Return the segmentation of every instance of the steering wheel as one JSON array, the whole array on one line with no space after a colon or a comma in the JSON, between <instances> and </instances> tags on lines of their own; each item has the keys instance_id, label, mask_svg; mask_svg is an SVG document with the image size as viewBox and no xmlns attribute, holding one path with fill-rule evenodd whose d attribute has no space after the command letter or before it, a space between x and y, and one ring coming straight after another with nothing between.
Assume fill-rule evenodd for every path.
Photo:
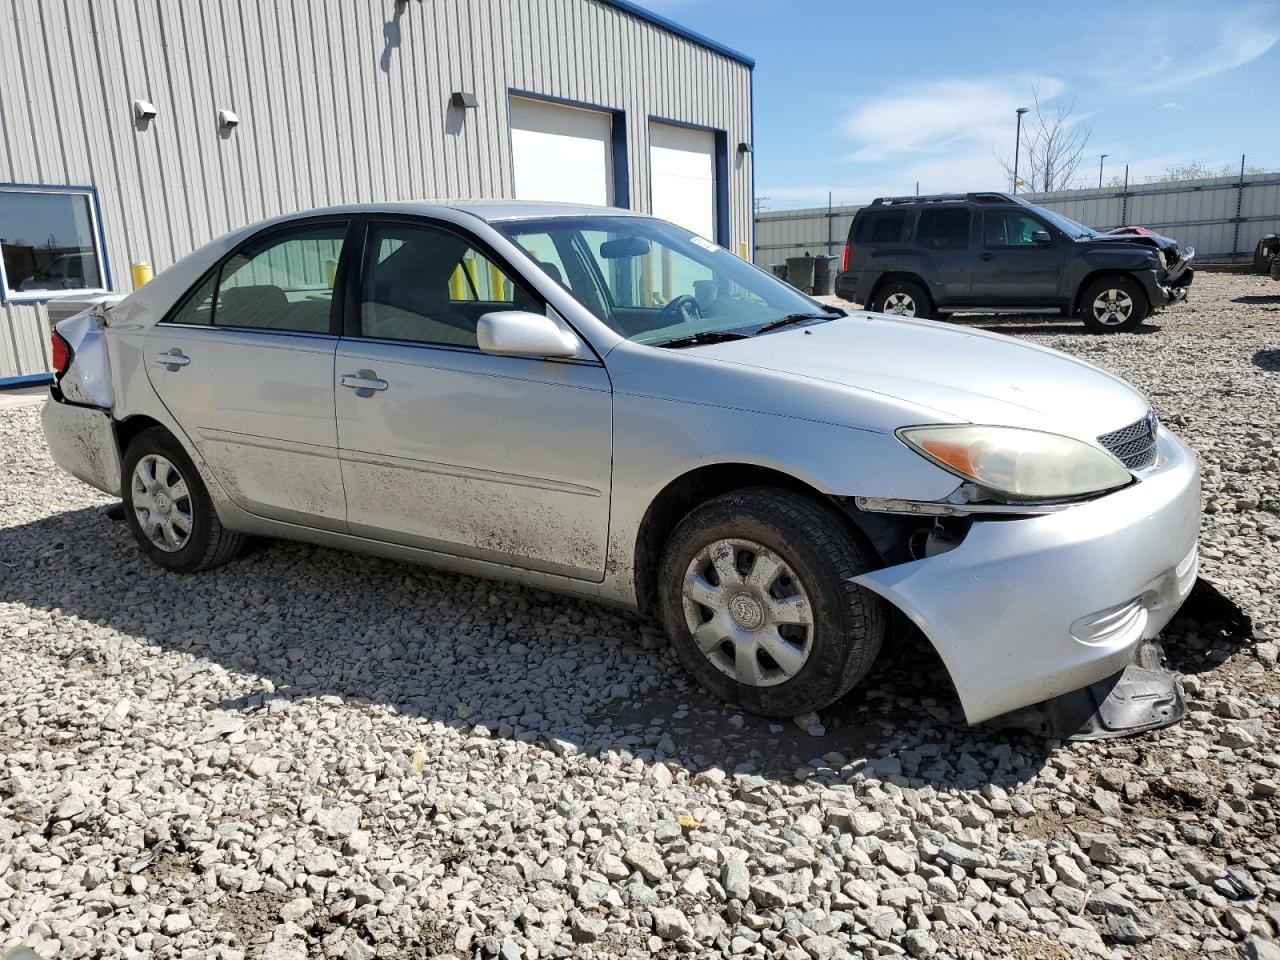
<instances>
[{"instance_id":1,"label":"steering wheel","mask_svg":"<svg viewBox=\"0 0 1280 960\"><path fill-rule=\"evenodd\" d=\"M695 297L688 294L684 294L675 297L663 306L658 316L659 326L669 326L701 318L703 314L702 310Z\"/></svg>"}]
</instances>

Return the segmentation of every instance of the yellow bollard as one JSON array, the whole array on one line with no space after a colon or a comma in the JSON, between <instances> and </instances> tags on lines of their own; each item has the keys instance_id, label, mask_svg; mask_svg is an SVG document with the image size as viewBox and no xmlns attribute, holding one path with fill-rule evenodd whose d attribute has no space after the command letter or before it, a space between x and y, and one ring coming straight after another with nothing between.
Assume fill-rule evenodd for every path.
<instances>
[{"instance_id":1,"label":"yellow bollard","mask_svg":"<svg viewBox=\"0 0 1280 960\"><path fill-rule=\"evenodd\" d=\"M131 264L131 278L134 289L140 288L152 280L154 275L152 265L148 262L142 261Z\"/></svg>"},{"instance_id":2,"label":"yellow bollard","mask_svg":"<svg viewBox=\"0 0 1280 960\"><path fill-rule=\"evenodd\" d=\"M324 264L324 270L326 286L331 290L334 288L336 281L336 276L338 265L337 259L327 259Z\"/></svg>"},{"instance_id":3,"label":"yellow bollard","mask_svg":"<svg viewBox=\"0 0 1280 960\"><path fill-rule=\"evenodd\" d=\"M460 263L451 274L449 283L450 293L450 299L455 302L464 300L464 280Z\"/></svg>"},{"instance_id":4,"label":"yellow bollard","mask_svg":"<svg viewBox=\"0 0 1280 960\"><path fill-rule=\"evenodd\" d=\"M739 258L750 262L750 258L749 254L748 245L746 242L739 242L737 245L737 254Z\"/></svg>"}]
</instances>

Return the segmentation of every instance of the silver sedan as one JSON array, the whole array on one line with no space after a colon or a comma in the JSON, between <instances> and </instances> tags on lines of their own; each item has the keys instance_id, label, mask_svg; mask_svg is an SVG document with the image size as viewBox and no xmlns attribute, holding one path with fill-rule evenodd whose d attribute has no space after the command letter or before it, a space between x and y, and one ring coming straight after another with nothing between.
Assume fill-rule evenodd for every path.
<instances>
[{"instance_id":1,"label":"silver sedan","mask_svg":"<svg viewBox=\"0 0 1280 960\"><path fill-rule=\"evenodd\" d=\"M72 475L121 498L141 551L166 569L188 574L232 560L247 535L293 538L522 582L637 608L660 619L682 661L710 692L760 713L792 717L833 703L868 673L899 610L938 649L971 724L1073 693L1117 675L1172 616L1194 582L1200 502L1196 461L1130 385L1083 362L1008 338L942 324L829 309L688 230L625 210L499 202L369 204L318 210L251 226L206 245L133 294L62 323L53 337L57 376L43 419L52 454Z\"/></svg>"}]
</instances>

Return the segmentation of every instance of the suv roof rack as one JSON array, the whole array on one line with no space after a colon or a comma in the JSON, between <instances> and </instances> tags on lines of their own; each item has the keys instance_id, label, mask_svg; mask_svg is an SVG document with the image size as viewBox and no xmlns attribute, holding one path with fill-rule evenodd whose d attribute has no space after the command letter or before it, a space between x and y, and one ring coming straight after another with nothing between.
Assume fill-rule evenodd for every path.
<instances>
[{"instance_id":1,"label":"suv roof rack","mask_svg":"<svg viewBox=\"0 0 1280 960\"><path fill-rule=\"evenodd\" d=\"M997 203L1022 202L1007 194L996 192L970 192L962 194L947 194L893 197L883 197L874 199L871 206L901 205L923 203L966 201L978 203Z\"/></svg>"}]
</instances>

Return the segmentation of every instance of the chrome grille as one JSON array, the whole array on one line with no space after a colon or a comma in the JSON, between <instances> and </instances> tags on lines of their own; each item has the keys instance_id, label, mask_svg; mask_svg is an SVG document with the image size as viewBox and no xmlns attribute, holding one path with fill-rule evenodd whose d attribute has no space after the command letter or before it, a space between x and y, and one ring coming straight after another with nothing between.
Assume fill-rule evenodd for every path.
<instances>
[{"instance_id":1,"label":"chrome grille","mask_svg":"<svg viewBox=\"0 0 1280 960\"><path fill-rule=\"evenodd\" d=\"M1153 410L1144 418L1113 432L1098 436L1099 443L1131 470L1139 470L1152 465L1156 459L1156 437L1158 420Z\"/></svg>"}]
</instances>

